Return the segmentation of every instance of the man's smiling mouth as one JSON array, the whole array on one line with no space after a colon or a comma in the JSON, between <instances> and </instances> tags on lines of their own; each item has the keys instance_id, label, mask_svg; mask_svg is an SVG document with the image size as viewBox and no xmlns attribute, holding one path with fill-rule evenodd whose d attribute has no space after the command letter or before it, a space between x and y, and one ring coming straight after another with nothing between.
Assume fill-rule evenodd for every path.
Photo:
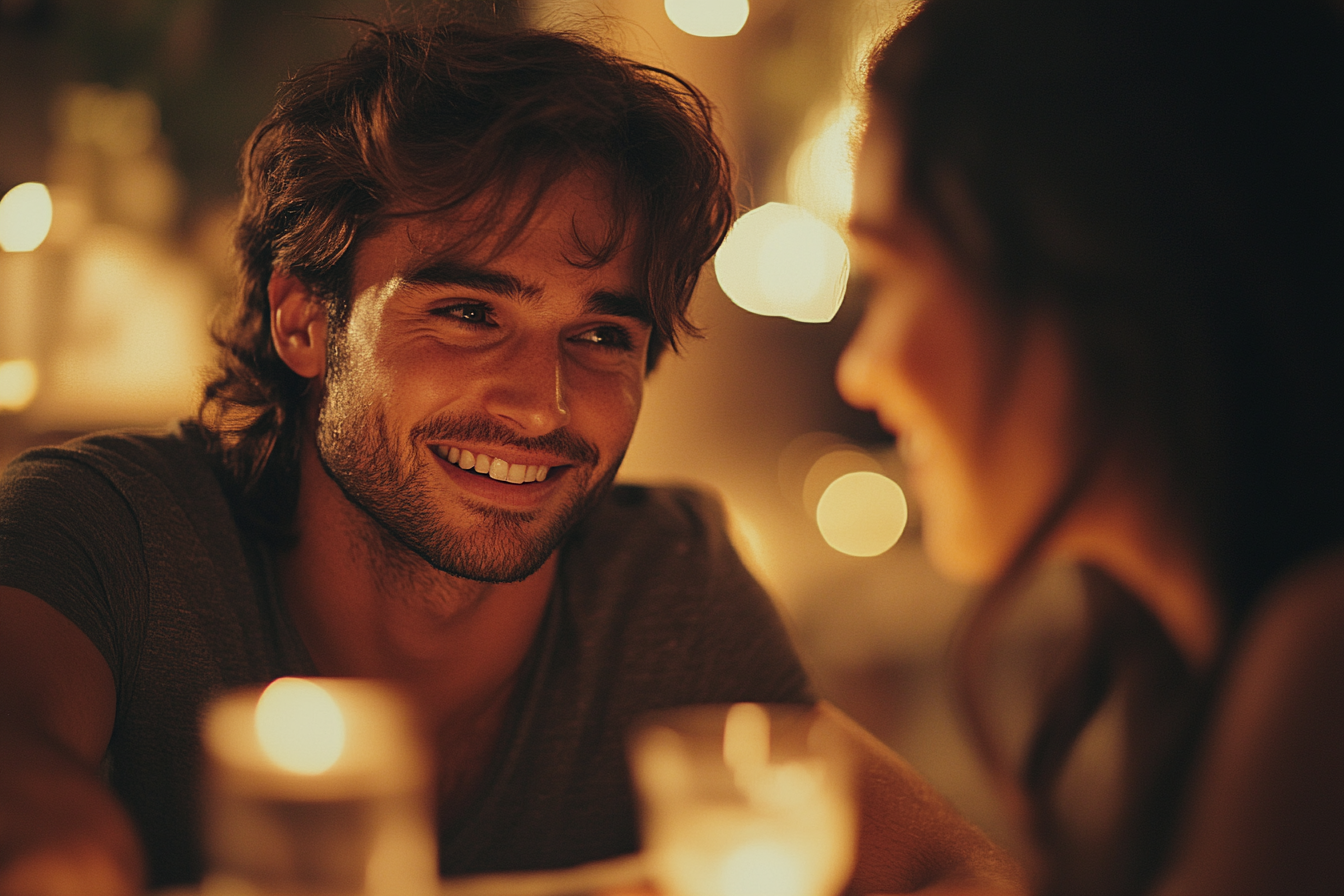
<instances>
[{"instance_id":1,"label":"man's smiling mouth","mask_svg":"<svg viewBox=\"0 0 1344 896\"><path fill-rule=\"evenodd\" d=\"M436 454L448 462L465 470L488 476L498 481L519 484L544 481L550 470L550 466L512 463L500 458L472 452L453 446L438 444L430 447Z\"/></svg>"}]
</instances>

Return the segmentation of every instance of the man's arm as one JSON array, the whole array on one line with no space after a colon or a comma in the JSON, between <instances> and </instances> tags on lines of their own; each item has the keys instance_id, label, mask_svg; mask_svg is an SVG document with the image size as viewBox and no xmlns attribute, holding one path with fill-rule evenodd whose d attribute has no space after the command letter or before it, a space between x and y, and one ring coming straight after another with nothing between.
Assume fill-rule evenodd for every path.
<instances>
[{"instance_id":1,"label":"man's arm","mask_svg":"<svg viewBox=\"0 0 1344 896\"><path fill-rule=\"evenodd\" d=\"M1026 893L1025 874L1007 854L955 811L907 762L834 706L822 701L819 710L845 732L856 759L856 783L860 824L856 868L847 892L857 894L920 892L924 893L1007 894Z\"/></svg>"},{"instance_id":2,"label":"man's arm","mask_svg":"<svg viewBox=\"0 0 1344 896\"><path fill-rule=\"evenodd\" d=\"M90 640L71 622L45 602L22 590L0 586L0 896L124 896L144 889L144 861L132 822L113 794L101 782L98 771L115 718L115 690L109 666Z\"/></svg>"}]
</instances>

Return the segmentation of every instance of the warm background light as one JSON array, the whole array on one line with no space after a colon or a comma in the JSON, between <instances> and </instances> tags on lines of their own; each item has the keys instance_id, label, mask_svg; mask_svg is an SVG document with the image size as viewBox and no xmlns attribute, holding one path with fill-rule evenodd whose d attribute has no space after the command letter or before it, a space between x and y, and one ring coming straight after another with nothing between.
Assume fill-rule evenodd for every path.
<instances>
[{"instance_id":1,"label":"warm background light","mask_svg":"<svg viewBox=\"0 0 1344 896\"><path fill-rule=\"evenodd\" d=\"M664 7L669 20L681 30L693 36L708 37L725 37L737 34L745 24L749 15L749 0L665 0Z\"/></svg>"},{"instance_id":2,"label":"warm background light","mask_svg":"<svg viewBox=\"0 0 1344 896\"><path fill-rule=\"evenodd\" d=\"M714 260L717 282L737 306L760 315L785 317L802 322L829 322L840 308L848 278L849 254L843 239L835 230L805 210L789 204L770 202L746 213L736 221Z\"/></svg>"},{"instance_id":3,"label":"warm background light","mask_svg":"<svg viewBox=\"0 0 1344 896\"><path fill-rule=\"evenodd\" d=\"M30 360L12 360L0 363L0 411L21 411L31 403L36 394L38 386L38 374L36 366Z\"/></svg>"},{"instance_id":4,"label":"warm background light","mask_svg":"<svg viewBox=\"0 0 1344 896\"><path fill-rule=\"evenodd\" d=\"M276 680L264 690L256 705L256 731L262 748L266 755L280 767L298 774L312 775L324 772L335 764L344 749L346 737L346 724L340 708L330 694L318 684L305 679L287 677Z\"/></svg>"},{"instance_id":5,"label":"warm background light","mask_svg":"<svg viewBox=\"0 0 1344 896\"><path fill-rule=\"evenodd\" d=\"M818 119L806 138L793 150L787 168L789 201L809 211L828 224L842 227L849 214L854 183L853 141L860 110L854 103L845 103L829 109Z\"/></svg>"},{"instance_id":6,"label":"warm background light","mask_svg":"<svg viewBox=\"0 0 1344 896\"><path fill-rule=\"evenodd\" d=\"M7 252L27 252L36 249L46 239L52 223L52 200L47 187L41 183L27 182L13 187L0 200L0 248Z\"/></svg>"},{"instance_id":7,"label":"warm background light","mask_svg":"<svg viewBox=\"0 0 1344 896\"><path fill-rule=\"evenodd\" d=\"M907 503L903 492L897 483L879 473L860 471L843 475L832 482L822 495L817 506L817 525L827 543L840 552L856 557L871 557L884 553L898 541L905 528L908 517Z\"/></svg>"}]
</instances>

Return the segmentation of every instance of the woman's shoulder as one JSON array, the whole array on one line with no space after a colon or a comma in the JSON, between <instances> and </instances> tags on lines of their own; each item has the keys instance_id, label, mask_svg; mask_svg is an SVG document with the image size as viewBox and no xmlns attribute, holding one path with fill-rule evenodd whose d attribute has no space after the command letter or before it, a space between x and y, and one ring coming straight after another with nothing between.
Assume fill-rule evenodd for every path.
<instances>
[{"instance_id":1,"label":"woman's shoulder","mask_svg":"<svg viewBox=\"0 0 1344 896\"><path fill-rule=\"evenodd\" d=\"M1248 624L1231 660L1225 684L1214 707L1208 738L1195 771L1186 823L1165 893L1344 893L1344 860L1338 857L1338 845L1344 842L1344 607L1344 546L1339 546L1292 570L1271 588Z\"/></svg>"},{"instance_id":2,"label":"woman's shoulder","mask_svg":"<svg viewBox=\"0 0 1344 896\"><path fill-rule=\"evenodd\" d=\"M1255 615L1248 621L1241 648L1233 658L1231 686L1255 687L1260 678L1301 695L1333 696L1337 708L1344 692L1344 545L1338 545L1289 571L1268 590Z\"/></svg>"}]
</instances>

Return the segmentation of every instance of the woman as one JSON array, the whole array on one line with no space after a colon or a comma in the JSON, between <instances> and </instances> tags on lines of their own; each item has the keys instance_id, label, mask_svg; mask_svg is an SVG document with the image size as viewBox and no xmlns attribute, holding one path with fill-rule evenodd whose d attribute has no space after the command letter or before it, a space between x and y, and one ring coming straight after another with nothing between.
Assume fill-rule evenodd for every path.
<instances>
[{"instance_id":1,"label":"woman","mask_svg":"<svg viewBox=\"0 0 1344 896\"><path fill-rule=\"evenodd\" d=\"M853 224L857 265L871 285L866 317L838 365L838 385L850 403L875 410L907 457L931 560L949 576L990 585L961 642L961 668L974 736L994 769L1010 775L1038 855L1038 890L1048 893L1344 893L1344 524L1344 14L1330 3L1211 0L930 0L878 50L869 73L870 117L859 160ZM978 700L994 625L1025 576L1040 563L1062 559L1080 564L1087 584L1088 621L1022 756L1008 760ZM1121 805L1091 841L1061 822L1058 787L1081 734L1112 701L1122 708Z\"/></svg>"}]
</instances>

